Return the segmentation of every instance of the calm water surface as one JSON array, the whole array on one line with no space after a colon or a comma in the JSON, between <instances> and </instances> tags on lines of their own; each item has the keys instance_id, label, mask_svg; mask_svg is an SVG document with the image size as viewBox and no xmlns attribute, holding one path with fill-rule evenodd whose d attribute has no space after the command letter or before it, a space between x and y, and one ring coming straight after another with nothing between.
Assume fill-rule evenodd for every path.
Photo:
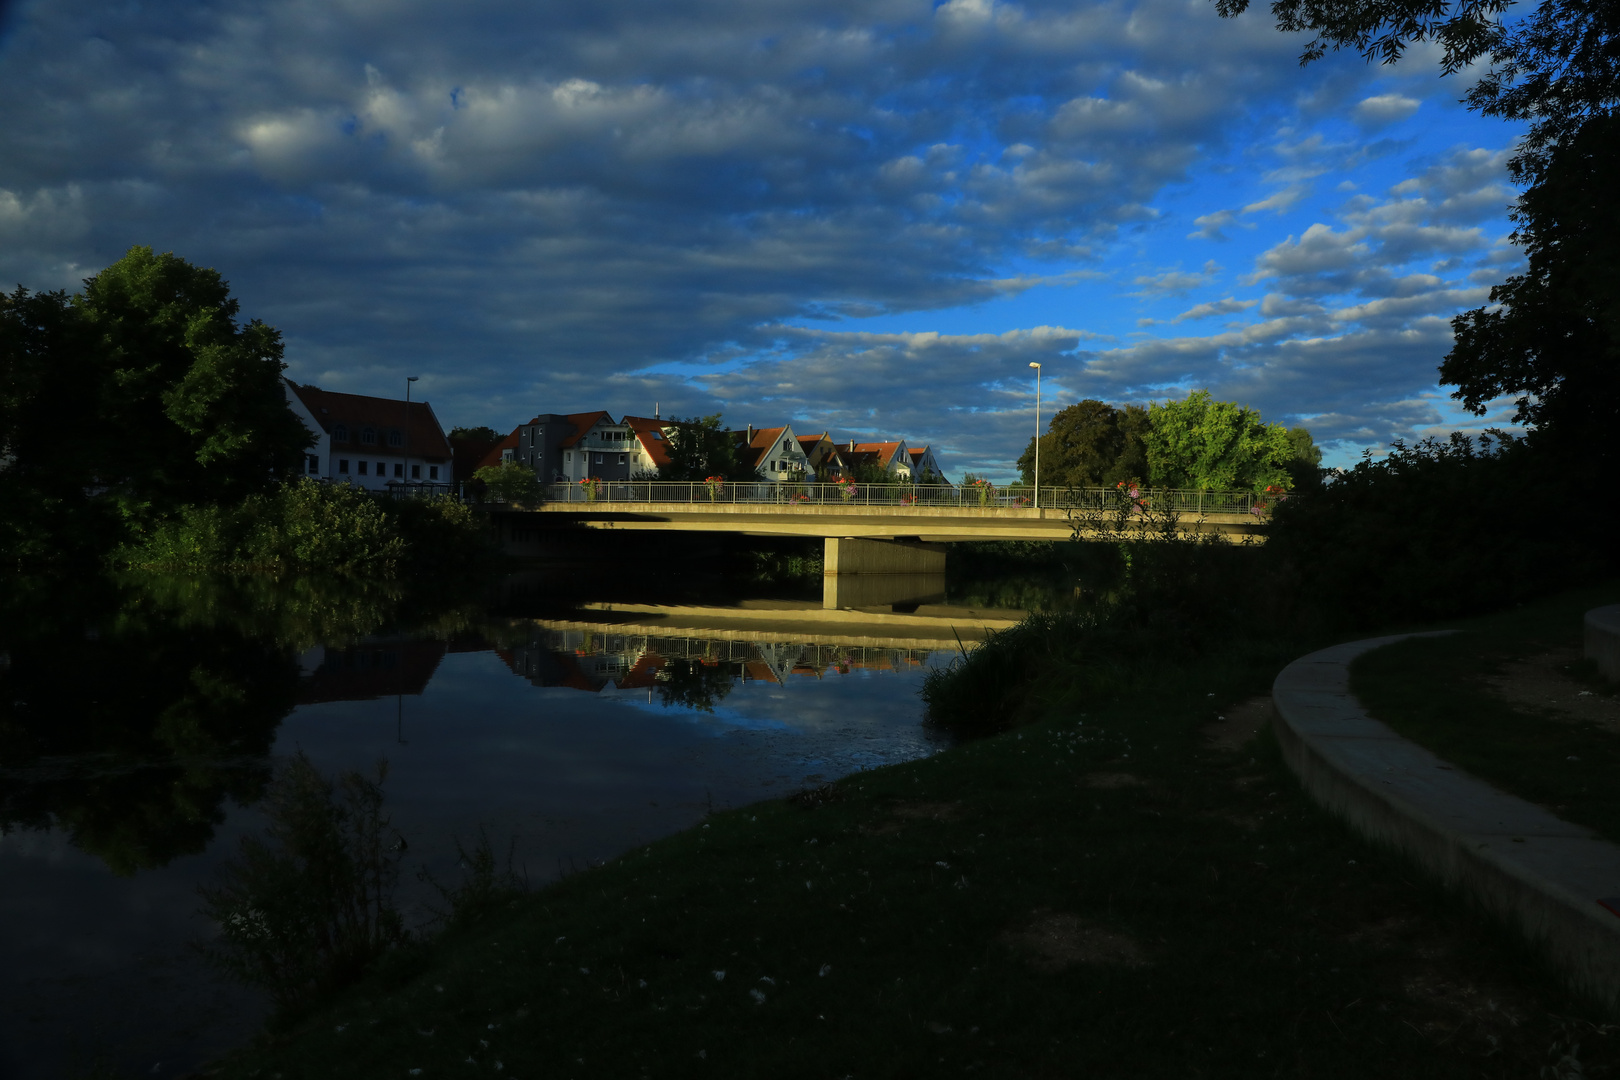
<instances>
[{"instance_id":1,"label":"calm water surface","mask_svg":"<svg viewBox=\"0 0 1620 1080\"><path fill-rule=\"evenodd\" d=\"M386 790L393 824L408 841L400 897L415 922L429 918L416 868L455 878L454 846L485 829L536 885L691 824L705 814L934 751L917 694L924 670L954 653L893 625L827 627L770 633L755 610L741 631L701 612L673 620L647 612L617 619L572 601L546 600L543 574L496 604L450 606L401 617L389 595L346 597L280 587L256 596L185 583L129 585L91 599L48 604L7 631L0 657L0 1078L54 1077L104 1066L126 1075L176 1075L248 1039L266 1014L262 997L217 977L189 948L212 930L197 914L197 889L264 819L256 807L277 761L301 750L325 773L389 762Z\"/></svg>"}]
</instances>

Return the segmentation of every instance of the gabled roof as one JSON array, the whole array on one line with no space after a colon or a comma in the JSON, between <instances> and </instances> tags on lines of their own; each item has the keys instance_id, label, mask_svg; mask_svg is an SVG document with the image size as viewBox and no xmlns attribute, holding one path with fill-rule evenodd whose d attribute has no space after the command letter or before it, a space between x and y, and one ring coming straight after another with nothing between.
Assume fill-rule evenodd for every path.
<instances>
[{"instance_id":1,"label":"gabled roof","mask_svg":"<svg viewBox=\"0 0 1620 1080\"><path fill-rule=\"evenodd\" d=\"M667 423L657 418L634 417L626 415L621 422L629 426L655 466L662 467L671 463L668 441L664 429Z\"/></svg>"},{"instance_id":2,"label":"gabled roof","mask_svg":"<svg viewBox=\"0 0 1620 1080\"><path fill-rule=\"evenodd\" d=\"M567 414L565 418L574 428L574 433L561 441L559 445L565 448L575 446L594 427L603 420L610 424L614 423L610 413L603 411L586 413Z\"/></svg>"},{"instance_id":3,"label":"gabled roof","mask_svg":"<svg viewBox=\"0 0 1620 1080\"><path fill-rule=\"evenodd\" d=\"M361 432L368 427L379 433L375 449L383 453L398 452L386 443L386 431L397 430L403 431L412 457L445 461L453 456L453 451L429 403L424 401L407 403L402 400L326 391L313 386L290 383L294 392L327 434L332 435L339 426L346 428L349 438L344 440L333 439L333 449L358 449L369 453L374 447L361 442Z\"/></svg>"},{"instance_id":4,"label":"gabled roof","mask_svg":"<svg viewBox=\"0 0 1620 1080\"><path fill-rule=\"evenodd\" d=\"M856 453L875 453L879 464L887 467L904 445L903 440L893 442L879 442L857 443L854 448Z\"/></svg>"},{"instance_id":5,"label":"gabled roof","mask_svg":"<svg viewBox=\"0 0 1620 1080\"><path fill-rule=\"evenodd\" d=\"M479 468L498 466L503 459L503 453L508 450L514 451L518 448L520 428L515 428L510 434L495 444L489 452L477 462L473 470L474 474Z\"/></svg>"},{"instance_id":6,"label":"gabled roof","mask_svg":"<svg viewBox=\"0 0 1620 1080\"><path fill-rule=\"evenodd\" d=\"M735 432L738 443L743 443L754 452L751 458L744 458L741 463L747 466L758 467L764 459L772 450L777 442L788 429L786 426L753 430L751 439L746 431Z\"/></svg>"}]
</instances>

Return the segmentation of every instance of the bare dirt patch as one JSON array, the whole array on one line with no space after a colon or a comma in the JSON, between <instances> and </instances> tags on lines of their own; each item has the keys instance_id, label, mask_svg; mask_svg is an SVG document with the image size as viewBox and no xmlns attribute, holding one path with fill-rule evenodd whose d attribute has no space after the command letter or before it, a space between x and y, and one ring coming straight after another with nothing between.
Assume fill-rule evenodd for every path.
<instances>
[{"instance_id":1,"label":"bare dirt patch","mask_svg":"<svg viewBox=\"0 0 1620 1080\"><path fill-rule=\"evenodd\" d=\"M1087 787L1097 790L1115 790L1145 787L1145 781L1131 774L1119 772L1097 772L1082 777L1082 781Z\"/></svg>"},{"instance_id":2,"label":"bare dirt patch","mask_svg":"<svg viewBox=\"0 0 1620 1080\"><path fill-rule=\"evenodd\" d=\"M1575 648L1563 648L1529 656L1503 660L1499 673L1481 680L1492 694L1516 707L1535 710L1558 719L1595 724L1620 735L1620 698L1593 690L1570 675L1566 670L1581 659L1581 651Z\"/></svg>"},{"instance_id":3,"label":"bare dirt patch","mask_svg":"<svg viewBox=\"0 0 1620 1080\"><path fill-rule=\"evenodd\" d=\"M1219 752L1236 752L1259 734L1261 730L1271 724L1275 715L1275 708L1270 694L1255 696L1227 707L1215 721L1205 726L1203 730L1206 748Z\"/></svg>"},{"instance_id":4,"label":"bare dirt patch","mask_svg":"<svg viewBox=\"0 0 1620 1080\"><path fill-rule=\"evenodd\" d=\"M1071 914L1037 910L1023 927L1003 933L999 940L1027 954L1031 966L1042 971L1059 971L1077 965L1108 965L1140 968L1148 963L1145 952L1133 939L1117 931L1105 928Z\"/></svg>"},{"instance_id":5,"label":"bare dirt patch","mask_svg":"<svg viewBox=\"0 0 1620 1080\"><path fill-rule=\"evenodd\" d=\"M893 835L899 833L908 823L924 821L949 822L958 820L962 815L959 804L953 803L918 802L897 804L888 808L893 817L889 820L861 827L861 831L869 835Z\"/></svg>"}]
</instances>

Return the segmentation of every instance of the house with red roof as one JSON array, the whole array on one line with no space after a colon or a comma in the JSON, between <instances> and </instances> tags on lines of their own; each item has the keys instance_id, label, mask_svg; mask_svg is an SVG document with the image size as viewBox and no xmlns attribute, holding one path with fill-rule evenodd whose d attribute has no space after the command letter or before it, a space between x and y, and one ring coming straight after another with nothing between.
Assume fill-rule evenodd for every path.
<instances>
[{"instance_id":1,"label":"house with red roof","mask_svg":"<svg viewBox=\"0 0 1620 1080\"><path fill-rule=\"evenodd\" d=\"M922 448L907 450L910 461L911 478L917 483L945 483L944 475L931 451L931 447L926 445Z\"/></svg>"},{"instance_id":2,"label":"house with red roof","mask_svg":"<svg viewBox=\"0 0 1620 1080\"><path fill-rule=\"evenodd\" d=\"M762 479L773 482L803 482L812 478L808 457L800 441L790 426L756 429L750 425L742 431L734 432L738 459L746 467L752 468Z\"/></svg>"},{"instance_id":3,"label":"house with red roof","mask_svg":"<svg viewBox=\"0 0 1620 1080\"><path fill-rule=\"evenodd\" d=\"M450 486L453 451L429 403L333 392L284 380L284 390L290 407L316 438L315 445L306 450L305 475L335 482L346 482L371 490L384 490L397 486Z\"/></svg>"},{"instance_id":4,"label":"house with red roof","mask_svg":"<svg viewBox=\"0 0 1620 1080\"><path fill-rule=\"evenodd\" d=\"M840 454L847 469L854 470L864 465L882 469L890 479L898 481L911 479L912 462L904 441L858 443L851 438L846 449L841 449Z\"/></svg>"}]
</instances>

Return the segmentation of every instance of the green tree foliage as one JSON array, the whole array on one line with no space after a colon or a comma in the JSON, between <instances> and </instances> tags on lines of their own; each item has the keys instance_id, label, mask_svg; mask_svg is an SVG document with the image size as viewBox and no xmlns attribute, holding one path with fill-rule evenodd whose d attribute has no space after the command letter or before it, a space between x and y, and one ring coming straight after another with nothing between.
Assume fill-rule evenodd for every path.
<instances>
[{"instance_id":1,"label":"green tree foliage","mask_svg":"<svg viewBox=\"0 0 1620 1080\"><path fill-rule=\"evenodd\" d=\"M78 425L96 443L96 477L123 516L140 524L183 505L230 503L270 488L277 480L296 471L313 438L286 404L280 334L256 319L241 327L235 320L240 306L217 271L195 267L173 254L157 255L148 247L134 247L117 262L88 280L72 304L86 324L100 391L94 422Z\"/></svg>"},{"instance_id":2,"label":"green tree foliage","mask_svg":"<svg viewBox=\"0 0 1620 1080\"><path fill-rule=\"evenodd\" d=\"M738 434L723 426L720 413L707 416L671 420L668 435L670 462L659 469L659 480L699 482L711 476L719 476L736 481L757 480L756 471L738 459Z\"/></svg>"},{"instance_id":3,"label":"green tree foliage","mask_svg":"<svg viewBox=\"0 0 1620 1080\"><path fill-rule=\"evenodd\" d=\"M459 426L451 429L446 438L453 443L460 442L483 442L492 443L498 441L503 437L493 429L486 426L463 427Z\"/></svg>"},{"instance_id":4,"label":"green tree foliage","mask_svg":"<svg viewBox=\"0 0 1620 1080\"><path fill-rule=\"evenodd\" d=\"M102 374L87 343L86 327L64 292L33 294L20 287L10 295L0 294L0 552L18 561L43 562L93 541L107 525L88 493L95 479L98 444L98 388Z\"/></svg>"},{"instance_id":5,"label":"green tree foliage","mask_svg":"<svg viewBox=\"0 0 1620 1080\"><path fill-rule=\"evenodd\" d=\"M81 294L15 292L0 298L0 508L0 551L15 559L44 561L89 541L109 547L121 531L141 531L184 505L225 505L266 490L297 469L312 438L288 406L282 384L281 342L276 331L258 321L237 325L237 303L217 273L139 246L87 282Z\"/></svg>"},{"instance_id":6,"label":"green tree foliage","mask_svg":"<svg viewBox=\"0 0 1620 1080\"><path fill-rule=\"evenodd\" d=\"M447 562L462 564L487 547L488 538L468 507L447 497L397 500L378 496L347 484L325 484L304 477L230 505L191 505L157 524L144 538L120 550L116 561L135 568L171 571L247 571L394 574L410 568L442 571Z\"/></svg>"},{"instance_id":7,"label":"green tree foliage","mask_svg":"<svg viewBox=\"0 0 1620 1080\"><path fill-rule=\"evenodd\" d=\"M1148 428L1148 410L1132 404L1119 408L1091 398L1064 408L1052 416L1047 433L1040 437L1040 480L1043 487L1068 487L1079 488L1110 485L1125 479L1145 477L1148 473L1145 436ZM1033 438L1017 463L1024 483L1034 482L1035 442Z\"/></svg>"},{"instance_id":8,"label":"green tree foliage","mask_svg":"<svg viewBox=\"0 0 1620 1080\"><path fill-rule=\"evenodd\" d=\"M1529 258L1526 270L1492 289L1489 304L1454 318L1455 343L1440 368L1442 383L1458 387L1454 395L1472 412L1483 415L1495 397L1517 395L1515 422L1534 426L1538 439L1553 442L1572 456L1613 457L1614 434L1620 431L1620 261L1620 209L1613 195L1620 178L1620 116L1593 119L1568 144L1555 150L1540 182L1523 194L1515 213L1519 226L1514 238Z\"/></svg>"},{"instance_id":9,"label":"green tree foliage","mask_svg":"<svg viewBox=\"0 0 1620 1080\"><path fill-rule=\"evenodd\" d=\"M537 506L543 501L543 486L532 468L515 461L505 461L496 465L480 468L474 474L474 479L486 485L486 496L501 502L516 506Z\"/></svg>"},{"instance_id":10,"label":"green tree foliage","mask_svg":"<svg viewBox=\"0 0 1620 1080\"><path fill-rule=\"evenodd\" d=\"M1288 486L1291 482L1287 466L1295 451L1287 430L1280 425L1263 423L1258 413L1234 403L1214 401L1207 390L1149 407L1149 427L1145 437L1150 482L1153 486L1210 490L1263 490L1270 485Z\"/></svg>"}]
</instances>

